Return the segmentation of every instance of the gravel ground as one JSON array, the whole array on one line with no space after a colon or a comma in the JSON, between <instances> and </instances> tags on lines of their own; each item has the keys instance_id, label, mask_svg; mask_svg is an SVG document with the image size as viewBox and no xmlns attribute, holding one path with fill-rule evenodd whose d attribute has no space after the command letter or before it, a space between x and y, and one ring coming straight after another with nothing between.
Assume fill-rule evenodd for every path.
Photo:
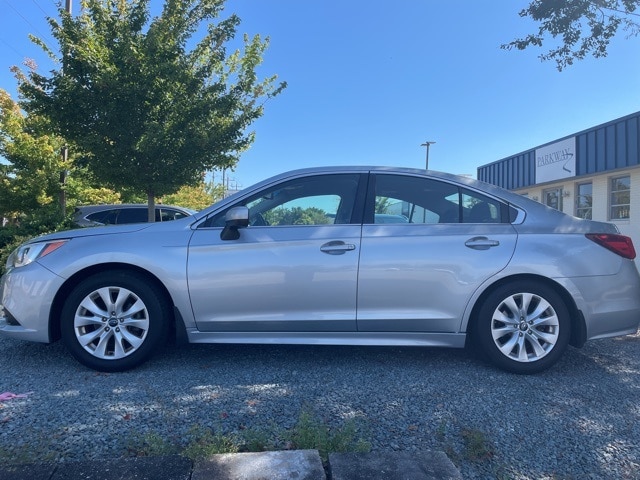
<instances>
[{"instance_id":1,"label":"gravel ground","mask_svg":"<svg viewBox=\"0 0 640 480\"><path fill-rule=\"evenodd\" d=\"M0 402L0 462L120 457L128 454L132 439L150 433L178 443L195 426L213 428L226 434L264 427L292 428L302 410L310 408L329 425L340 426L347 418L359 418L374 451L420 452L431 448L446 451L466 479L487 478L514 479L640 479L640 335L592 342L580 350L570 348L560 363L548 372L533 376L518 376L498 371L464 350L408 348L226 345L194 345L180 349L170 347L139 369L121 374L100 374L76 364L60 343L48 346L0 338L0 392L29 393L28 397ZM470 433L481 440L475 450L465 448Z\"/></svg>"}]
</instances>

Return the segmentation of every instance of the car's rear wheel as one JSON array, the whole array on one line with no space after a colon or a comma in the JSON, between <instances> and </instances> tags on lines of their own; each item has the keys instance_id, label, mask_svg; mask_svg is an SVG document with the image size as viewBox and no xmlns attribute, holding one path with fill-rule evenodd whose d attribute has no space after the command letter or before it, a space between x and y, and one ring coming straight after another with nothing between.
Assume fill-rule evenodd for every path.
<instances>
[{"instance_id":1,"label":"car's rear wheel","mask_svg":"<svg viewBox=\"0 0 640 480\"><path fill-rule=\"evenodd\" d=\"M95 370L112 372L130 369L147 360L166 340L168 328L167 308L165 299L144 276L135 273L123 271L112 271L96 274L84 280L71 292L64 305L61 318L62 339L71 354L81 363Z\"/></svg>"},{"instance_id":2,"label":"car's rear wheel","mask_svg":"<svg viewBox=\"0 0 640 480\"><path fill-rule=\"evenodd\" d=\"M570 337L570 322L568 310L560 295L546 284L526 281L518 281L500 286L489 294L480 309L475 332L480 346L484 352L495 365L507 371L523 374L540 372L550 367L557 362L566 348Z\"/></svg>"}]
</instances>

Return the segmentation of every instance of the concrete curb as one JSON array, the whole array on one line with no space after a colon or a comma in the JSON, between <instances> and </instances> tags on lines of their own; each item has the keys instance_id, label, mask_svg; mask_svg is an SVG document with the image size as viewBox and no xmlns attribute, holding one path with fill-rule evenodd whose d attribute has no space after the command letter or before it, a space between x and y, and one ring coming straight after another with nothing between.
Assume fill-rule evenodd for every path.
<instances>
[{"instance_id":1,"label":"concrete curb","mask_svg":"<svg viewBox=\"0 0 640 480\"><path fill-rule=\"evenodd\" d=\"M194 462L184 457L178 456L118 458L44 464L16 465L0 465L0 479L7 480L284 480L292 479L305 480L327 480L318 450L293 450L268 452L213 455L207 459ZM460 473L443 452L427 451L417 454L399 452L358 454L354 453L329 454L329 471L331 480L462 480Z\"/></svg>"},{"instance_id":2,"label":"concrete curb","mask_svg":"<svg viewBox=\"0 0 640 480\"><path fill-rule=\"evenodd\" d=\"M280 451L253 453L225 454L214 455L206 460L196 462L191 480L211 480L215 479L236 480L288 480L292 479L307 480L326 480L325 472L319 454L317 450L297 450L293 451Z\"/></svg>"},{"instance_id":3,"label":"concrete curb","mask_svg":"<svg viewBox=\"0 0 640 480\"><path fill-rule=\"evenodd\" d=\"M444 452L436 451L427 451L420 454L412 454L399 452L389 453L343 453L329 454L329 462L332 480L437 480L461 480L462 476Z\"/></svg>"}]
</instances>

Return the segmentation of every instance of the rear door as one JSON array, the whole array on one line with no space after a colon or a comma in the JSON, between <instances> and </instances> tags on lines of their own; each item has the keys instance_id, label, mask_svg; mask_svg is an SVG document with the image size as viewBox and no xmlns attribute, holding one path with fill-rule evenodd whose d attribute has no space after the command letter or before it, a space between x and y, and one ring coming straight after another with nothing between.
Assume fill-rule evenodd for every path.
<instances>
[{"instance_id":1,"label":"rear door","mask_svg":"<svg viewBox=\"0 0 640 480\"><path fill-rule=\"evenodd\" d=\"M418 176L390 174L372 174L363 229L359 270L357 323L359 331L444 332L457 332L467 303L479 285L506 266L514 251L517 235L508 220L508 207L497 200L454 184Z\"/></svg>"}]
</instances>

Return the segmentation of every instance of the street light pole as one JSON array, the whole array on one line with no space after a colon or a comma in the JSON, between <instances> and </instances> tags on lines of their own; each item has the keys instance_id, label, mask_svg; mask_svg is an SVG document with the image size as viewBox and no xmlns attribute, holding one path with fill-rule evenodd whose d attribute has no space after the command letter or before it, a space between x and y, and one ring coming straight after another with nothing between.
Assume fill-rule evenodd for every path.
<instances>
[{"instance_id":1,"label":"street light pole","mask_svg":"<svg viewBox=\"0 0 640 480\"><path fill-rule=\"evenodd\" d=\"M424 143L420 145L426 147L426 170L430 169L429 168L429 151L430 145L437 143L434 141L427 141Z\"/></svg>"}]
</instances>

